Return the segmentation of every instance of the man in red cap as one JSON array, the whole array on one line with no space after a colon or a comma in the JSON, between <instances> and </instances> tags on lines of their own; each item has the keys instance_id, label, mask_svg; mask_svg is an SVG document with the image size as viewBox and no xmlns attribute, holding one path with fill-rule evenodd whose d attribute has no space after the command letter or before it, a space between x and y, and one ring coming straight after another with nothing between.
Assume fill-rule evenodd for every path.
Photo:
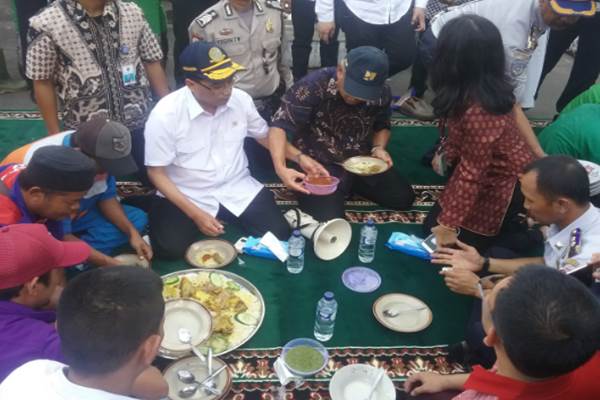
<instances>
[{"instance_id":1,"label":"man in red cap","mask_svg":"<svg viewBox=\"0 0 600 400\"><path fill-rule=\"evenodd\" d=\"M54 238L43 224L33 224L10 225L0 228L0 382L12 371L25 362L39 358L61 359L60 342L54 324L56 317L55 312L49 309L55 304L64 282L63 268L75 265L85 261L90 255L90 247L82 241L64 242Z\"/></svg>"}]
</instances>

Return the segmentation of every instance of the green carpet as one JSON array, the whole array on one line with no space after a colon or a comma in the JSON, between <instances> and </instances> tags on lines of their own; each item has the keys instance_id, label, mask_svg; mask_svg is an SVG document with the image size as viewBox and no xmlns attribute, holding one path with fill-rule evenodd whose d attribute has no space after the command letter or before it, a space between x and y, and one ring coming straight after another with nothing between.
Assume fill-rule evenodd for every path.
<instances>
[{"instance_id":1,"label":"green carpet","mask_svg":"<svg viewBox=\"0 0 600 400\"><path fill-rule=\"evenodd\" d=\"M379 236L375 261L371 265L382 277L382 286L372 294L355 293L344 287L341 281L341 274L348 267L361 264L357 258L357 252L360 224L353 223L353 239L347 251L339 258L330 262L323 262L314 256L310 242L307 250L305 271L298 276L288 274L283 264L244 255L245 266L232 265L227 269L249 279L258 287L266 301L267 315L260 331L245 347L259 348L279 346L295 337L312 335L315 304L324 291L331 290L337 294L339 309L334 338L327 344L333 346L396 346L407 345L430 346L455 342L463 337L463 328L468 314L470 299L452 294L447 289L438 273L439 269L426 262L387 249L383 245L393 231L400 231L420 235L420 225L388 222L378 224ZM420 165L420 157L436 140L438 133L433 125L394 126L389 148L396 168L414 184L442 184L444 180ZM375 320L372 313L372 304L379 296L392 292L402 292L421 298L431 307L434 315L432 324L425 331L414 334L399 334L386 329ZM0 156L4 156L15 148L45 134L43 122L33 114L24 113L0 120ZM161 274L187 268L184 261L171 262L156 260L152 267ZM349 206L349 211L355 218L364 219L372 212L379 214L378 206ZM225 238L233 242L244 234L236 227L227 225ZM426 210L427 208L416 206L414 210Z\"/></svg>"}]
</instances>

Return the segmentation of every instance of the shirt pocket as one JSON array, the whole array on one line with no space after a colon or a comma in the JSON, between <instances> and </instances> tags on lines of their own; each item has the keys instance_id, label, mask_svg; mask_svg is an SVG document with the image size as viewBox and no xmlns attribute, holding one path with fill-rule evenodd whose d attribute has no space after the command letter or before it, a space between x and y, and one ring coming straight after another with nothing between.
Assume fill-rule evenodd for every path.
<instances>
[{"instance_id":1,"label":"shirt pocket","mask_svg":"<svg viewBox=\"0 0 600 400\"><path fill-rule=\"evenodd\" d=\"M272 61L277 58L278 52L281 44L281 40L278 38L269 38L271 39L266 39L263 46L265 51L265 57L267 61Z\"/></svg>"},{"instance_id":2,"label":"shirt pocket","mask_svg":"<svg viewBox=\"0 0 600 400\"><path fill-rule=\"evenodd\" d=\"M234 120L229 122L228 126L223 136L223 142L224 152L231 161L235 160L244 152L244 145L247 135L247 125L246 121Z\"/></svg>"},{"instance_id":3,"label":"shirt pocket","mask_svg":"<svg viewBox=\"0 0 600 400\"><path fill-rule=\"evenodd\" d=\"M176 146L176 157L173 163L179 167L194 170L198 170L207 169L210 161L209 146L207 138L203 138L196 138L192 141L184 139L177 141Z\"/></svg>"}]
</instances>

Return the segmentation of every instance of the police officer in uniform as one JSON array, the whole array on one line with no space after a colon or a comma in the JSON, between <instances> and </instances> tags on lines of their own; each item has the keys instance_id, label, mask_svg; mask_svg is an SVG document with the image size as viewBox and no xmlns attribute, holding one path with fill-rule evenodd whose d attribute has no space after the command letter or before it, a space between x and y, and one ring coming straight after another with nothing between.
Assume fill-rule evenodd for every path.
<instances>
[{"instance_id":1,"label":"police officer in uniform","mask_svg":"<svg viewBox=\"0 0 600 400\"><path fill-rule=\"evenodd\" d=\"M190 40L214 42L225 50L232 60L244 66L247 70L238 72L234 86L247 92L252 97L261 116L269 123L273 114L279 107L280 99L286 88L291 86L293 79L290 69L282 64L282 47L284 31L283 20L283 12L288 11L276 0L222 0L208 9L191 23L189 27Z\"/></svg>"}]
</instances>

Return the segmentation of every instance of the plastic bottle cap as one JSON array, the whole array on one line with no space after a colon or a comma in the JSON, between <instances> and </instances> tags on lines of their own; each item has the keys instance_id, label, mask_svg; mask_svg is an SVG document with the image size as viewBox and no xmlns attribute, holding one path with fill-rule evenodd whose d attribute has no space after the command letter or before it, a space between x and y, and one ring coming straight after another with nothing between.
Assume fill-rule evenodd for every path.
<instances>
[{"instance_id":1,"label":"plastic bottle cap","mask_svg":"<svg viewBox=\"0 0 600 400\"><path fill-rule=\"evenodd\" d=\"M371 226L374 225L374 222L372 218L369 218L367 222L367 225Z\"/></svg>"},{"instance_id":2,"label":"plastic bottle cap","mask_svg":"<svg viewBox=\"0 0 600 400\"><path fill-rule=\"evenodd\" d=\"M327 300L332 300L334 297L334 293L330 291L328 291L324 293L324 298Z\"/></svg>"},{"instance_id":3,"label":"plastic bottle cap","mask_svg":"<svg viewBox=\"0 0 600 400\"><path fill-rule=\"evenodd\" d=\"M300 236L301 234L299 230L298 229L294 229L296 230L293 230L293 236Z\"/></svg>"}]
</instances>

